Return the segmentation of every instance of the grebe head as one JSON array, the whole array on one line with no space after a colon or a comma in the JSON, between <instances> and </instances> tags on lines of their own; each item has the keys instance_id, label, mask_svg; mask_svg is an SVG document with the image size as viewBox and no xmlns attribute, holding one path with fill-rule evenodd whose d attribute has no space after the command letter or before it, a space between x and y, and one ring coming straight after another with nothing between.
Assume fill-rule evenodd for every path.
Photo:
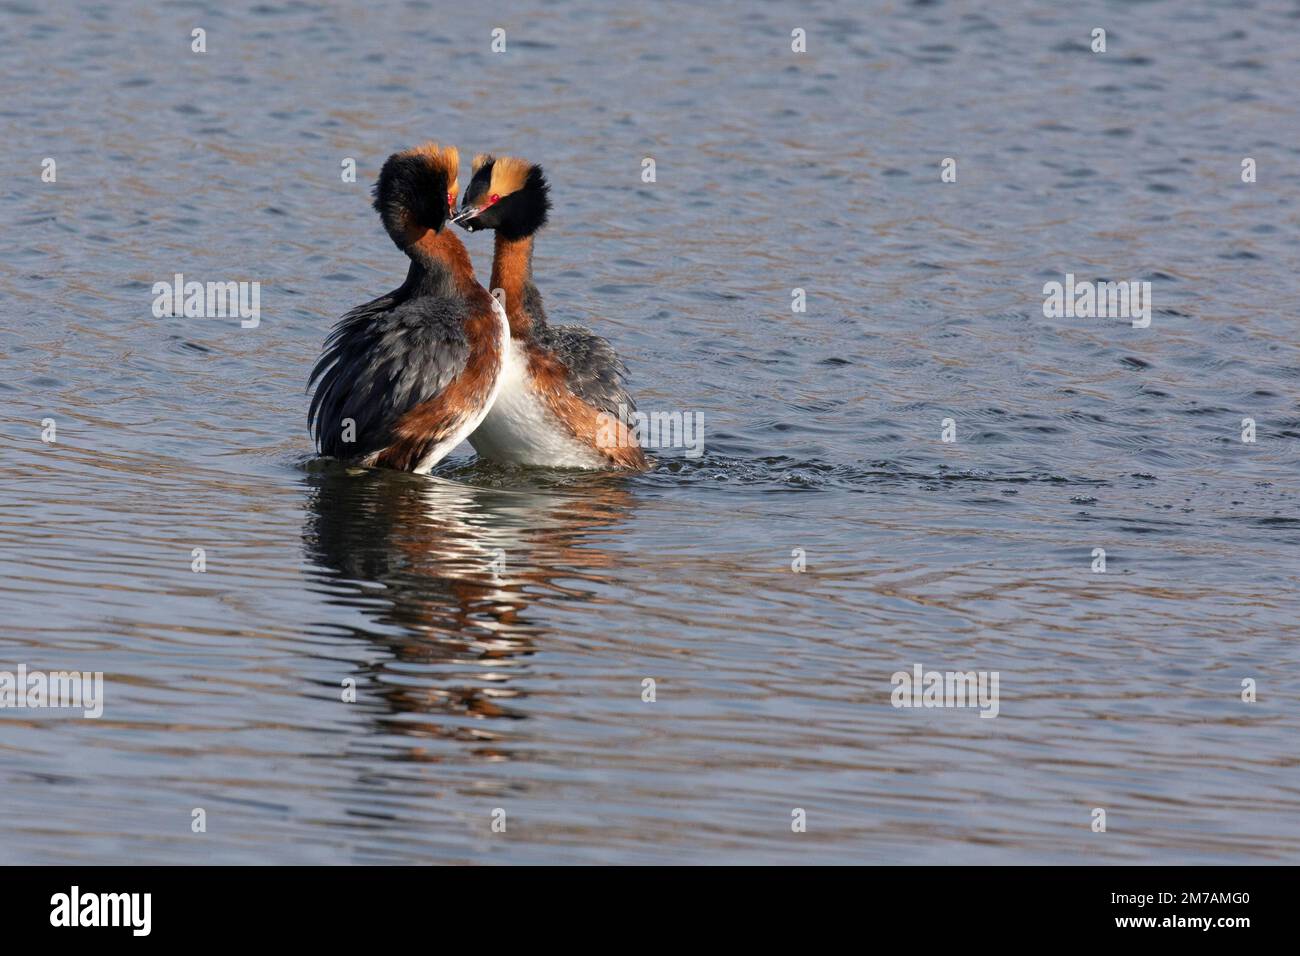
<instances>
[{"instance_id":1,"label":"grebe head","mask_svg":"<svg viewBox=\"0 0 1300 956\"><path fill-rule=\"evenodd\" d=\"M508 240L529 237L545 225L550 204L548 193L549 187L541 167L513 157L494 157L489 154L479 154L472 160L473 177L465 193L460 212L452 221L472 232L479 229L493 229Z\"/></svg>"},{"instance_id":2,"label":"grebe head","mask_svg":"<svg viewBox=\"0 0 1300 956\"><path fill-rule=\"evenodd\" d=\"M443 229L454 210L458 188L459 154L454 146L443 147L430 142L418 147L391 155L384 164L373 190L375 210L379 212L385 229L400 249L406 251L430 230L436 233Z\"/></svg>"}]
</instances>

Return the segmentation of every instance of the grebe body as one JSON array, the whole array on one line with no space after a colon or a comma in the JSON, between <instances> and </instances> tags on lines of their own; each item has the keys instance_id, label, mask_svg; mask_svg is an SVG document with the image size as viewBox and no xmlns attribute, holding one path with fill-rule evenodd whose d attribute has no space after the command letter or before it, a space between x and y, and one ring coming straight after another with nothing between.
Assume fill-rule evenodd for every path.
<instances>
[{"instance_id":1,"label":"grebe body","mask_svg":"<svg viewBox=\"0 0 1300 956\"><path fill-rule=\"evenodd\" d=\"M364 466L381 466L425 474L480 425L500 393L502 370L510 350L510 323L502 307L477 283L466 249L446 224L456 198L459 159L454 147L442 148L433 143L389 157L376 184L374 205L393 241L411 260L406 280L397 290L348 312L333 329L308 383L316 386L308 416L321 454Z\"/></svg>"},{"instance_id":2,"label":"grebe body","mask_svg":"<svg viewBox=\"0 0 1300 956\"><path fill-rule=\"evenodd\" d=\"M540 167L519 159L479 154L473 161L473 176L455 222L470 231L487 228L495 232L491 288L502 293L512 336L502 373L503 383L492 407L468 440L484 458L529 465L597 469L639 469L647 467L646 457L626 426L636 406L624 385L626 368L609 342L578 325L550 326L532 271L533 237L545 225L549 208L549 186Z\"/></svg>"}]
</instances>

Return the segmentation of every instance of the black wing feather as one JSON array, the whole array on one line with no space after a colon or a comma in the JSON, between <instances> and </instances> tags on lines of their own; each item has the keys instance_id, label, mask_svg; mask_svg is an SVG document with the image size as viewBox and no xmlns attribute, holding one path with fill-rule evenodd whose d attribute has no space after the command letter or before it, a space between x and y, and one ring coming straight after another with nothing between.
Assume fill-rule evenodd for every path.
<instances>
[{"instance_id":1,"label":"black wing feather","mask_svg":"<svg viewBox=\"0 0 1300 956\"><path fill-rule=\"evenodd\" d=\"M308 415L321 454L346 459L365 456L391 445L393 425L406 411L435 397L464 371L470 350L464 329L463 306L429 297L406 298L401 289L350 311L336 324L310 377L309 386L316 384ZM344 423L351 418L355 424L355 442L344 442Z\"/></svg>"},{"instance_id":2,"label":"black wing feather","mask_svg":"<svg viewBox=\"0 0 1300 956\"><path fill-rule=\"evenodd\" d=\"M625 365L609 342L584 327L576 325L545 326L536 334L539 344L553 352L568 369L568 386L578 397L613 417L625 420L635 409L635 403L623 383L628 373Z\"/></svg>"}]
</instances>

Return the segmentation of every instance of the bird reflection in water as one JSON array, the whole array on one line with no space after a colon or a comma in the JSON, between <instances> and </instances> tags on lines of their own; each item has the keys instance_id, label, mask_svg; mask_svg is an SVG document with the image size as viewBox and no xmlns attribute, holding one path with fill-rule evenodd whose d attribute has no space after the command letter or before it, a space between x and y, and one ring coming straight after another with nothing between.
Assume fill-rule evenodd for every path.
<instances>
[{"instance_id":1,"label":"bird reflection in water","mask_svg":"<svg viewBox=\"0 0 1300 956\"><path fill-rule=\"evenodd\" d=\"M479 756L508 760L500 720L527 717L517 683L528 675L527 660L546 639L546 628L530 621L529 604L538 601L602 601L581 582L604 583L620 558L610 545L621 534L634 500L623 479L612 475L583 476L578 486L544 485L498 489L385 470L351 470L331 461L310 465L304 547L314 570L314 587L331 603L360 610L368 625L351 629L357 637L385 650L389 657L362 667L356 675L358 702L384 701L378 717L385 732L472 742ZM413 759L438 760L423 750L408 754Z\"/></svg>"}]
</instances>

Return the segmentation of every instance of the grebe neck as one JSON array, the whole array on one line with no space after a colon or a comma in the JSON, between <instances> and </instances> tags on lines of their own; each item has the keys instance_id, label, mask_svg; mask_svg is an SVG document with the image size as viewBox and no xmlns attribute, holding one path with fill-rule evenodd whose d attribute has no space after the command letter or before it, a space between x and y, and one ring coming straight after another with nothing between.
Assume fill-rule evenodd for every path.
<instances>
[{"instance_id":1,"label":"grebe neck","mask_svg":"<svg viewBox=\"0 0 1300 956\"><path fill-rule=\"evenodd\" d=\"M484 292L475 277L469 255L461 240L449 229L445 228L440 231L427 230L405 248L411 262L405 286L412 294L433 294L445 297L472 299Z\"/></svg>"},{"instance_id":2,"label":"grebe neck","mask_svg":"<svg viewBox=\"0 0 1300 956\"><path fill-rule=\"evenodd\" d=\"M507 238L497 231L494 242L494 256L490 288L504 290L506 311L510 324L512 336L523 339L529 338L544 325L546 320L541 305L541 297L533 281L532 270L533 238L532 234L518 238Z\"/></svg>"}]
</instances>

